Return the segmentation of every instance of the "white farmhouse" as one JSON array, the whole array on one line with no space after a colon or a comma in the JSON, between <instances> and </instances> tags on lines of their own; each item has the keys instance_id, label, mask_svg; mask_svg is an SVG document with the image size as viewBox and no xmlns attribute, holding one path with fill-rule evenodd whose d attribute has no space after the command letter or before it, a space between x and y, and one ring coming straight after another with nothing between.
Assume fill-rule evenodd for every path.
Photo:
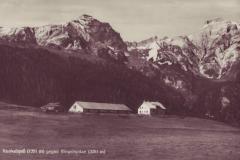
<instances>
[{"instance_id":1,"label":"white farmhouse","mask_svg":"<svg viewBox=\"0 0 240 160\"><path fill-rule=\"evenodd\" d=\"M140 107L138 109L138 114L141 115L155 115L153 114L163 115L165 114L166 108L159 102L154 102L144 101Z\"/></svg>"}]
</instances>

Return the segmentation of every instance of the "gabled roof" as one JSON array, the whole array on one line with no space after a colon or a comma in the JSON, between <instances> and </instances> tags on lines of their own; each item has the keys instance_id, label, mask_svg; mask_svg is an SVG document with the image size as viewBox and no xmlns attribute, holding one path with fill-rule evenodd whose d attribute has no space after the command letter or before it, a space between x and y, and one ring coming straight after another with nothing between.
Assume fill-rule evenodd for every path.
<instances>
[{"instance_id":1,"label":"gabled roof","mask_svg":"<svg viewBox=\"0 0 240 160\"><path fill-rule=\"evenodd\" d=\"M166 109L166 107L164 107L162 103L158 102L149 102L156 106L161 108L162 109Z\"/></svg>"},{"instance_id":2,"label":"gabled roof","mask_svg":"<svg viewBox=\"0 0 240 160\"><path fill-rule=\"evenodd\" d=\"M154 105L149 102L143 102L142 106L143 104L145 108L146 107L152 109L156 109L156 105Z\"/></svg>"},{"instance_id":3,"label":"gabled roof","mask_svg":"<svg viewBox=\"0 0 240 160\"><path fill-rule=\"evenodd\" d=\"M160 108L165 110L166 108L159 102L152 102L144 101L143 104L149 108L152 109L157 109L157 107L161 107Z\"/></svg>"},{"instance_id":4,"label":"gabled roof","mask_svg":"<svg viewBox=\"0 0 240 160\"><path fill-rule=\"evenodd\" d=\"M131 111L131 109L129 109L126 105L122 104L118 104L104 103L91 102L87 102L77 101L78 102L74 102L76 103L80 106L85 109L91 109L106 110L116 110Z\"/></svg>"}]
</instances>

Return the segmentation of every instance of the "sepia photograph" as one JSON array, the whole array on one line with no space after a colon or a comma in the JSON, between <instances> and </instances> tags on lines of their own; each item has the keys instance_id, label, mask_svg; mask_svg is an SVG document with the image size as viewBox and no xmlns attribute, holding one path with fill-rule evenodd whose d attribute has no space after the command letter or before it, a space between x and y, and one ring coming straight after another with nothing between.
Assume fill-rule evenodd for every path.
<instances>
[{"instance_id":1,"label":"sepia photograph","mask_svg":"<svg viewBox=\"0 0 240 160\"><path fill-rule=\"evenodd\" d=\"M240 160L240 0L61 0L0 0L0 160Z\"/></svg>"}]
</instances>

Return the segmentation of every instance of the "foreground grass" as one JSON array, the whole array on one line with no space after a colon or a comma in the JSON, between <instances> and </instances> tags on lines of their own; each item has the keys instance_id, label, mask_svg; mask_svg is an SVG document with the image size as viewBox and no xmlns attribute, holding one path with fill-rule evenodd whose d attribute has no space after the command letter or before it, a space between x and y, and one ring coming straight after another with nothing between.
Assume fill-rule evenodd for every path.
<instances>
[{"instance_id":1,"label":"foreground grass","mask_svg":"<svg viewBox=\"0 0 240 160\"><path fill-rule=\"evenodd\" d=\"M222 123L208 120L193 118L184 118L184 119L173 117L164 118L152 117L140 117L133 115L128 116L106 115L89 115L69 114L53 115L30 111L8 110L0 108L0 160L45 160L49 159L58 160L80 160L84 159L125 160L190 160L240 160L240 130L226 125ZM67 155L55 154L51 155L41 154L2 154L2 148L32 148L49 150L54 149L69 149L67 150L94 149L105 150L107 154L71 154Z\"/></svg>"}]
</instances>

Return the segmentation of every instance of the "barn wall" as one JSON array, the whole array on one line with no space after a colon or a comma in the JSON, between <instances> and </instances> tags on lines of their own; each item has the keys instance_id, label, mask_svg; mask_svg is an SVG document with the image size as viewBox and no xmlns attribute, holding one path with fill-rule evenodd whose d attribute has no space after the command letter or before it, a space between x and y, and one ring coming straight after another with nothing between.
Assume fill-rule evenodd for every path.
<instances>
[{"instance_id":1,"label":"barn wall","mask_svg":"<svg viewBox=\"0 0 240 160\"><path fill-rule=\"evenodd\" d=\"M84 113L117 113L115 114L122 113L126 113L124 114L129 113L130 113L130 111L120 110L108 110L94 109L84 109Z\"/></svg>"}]
</instances>

